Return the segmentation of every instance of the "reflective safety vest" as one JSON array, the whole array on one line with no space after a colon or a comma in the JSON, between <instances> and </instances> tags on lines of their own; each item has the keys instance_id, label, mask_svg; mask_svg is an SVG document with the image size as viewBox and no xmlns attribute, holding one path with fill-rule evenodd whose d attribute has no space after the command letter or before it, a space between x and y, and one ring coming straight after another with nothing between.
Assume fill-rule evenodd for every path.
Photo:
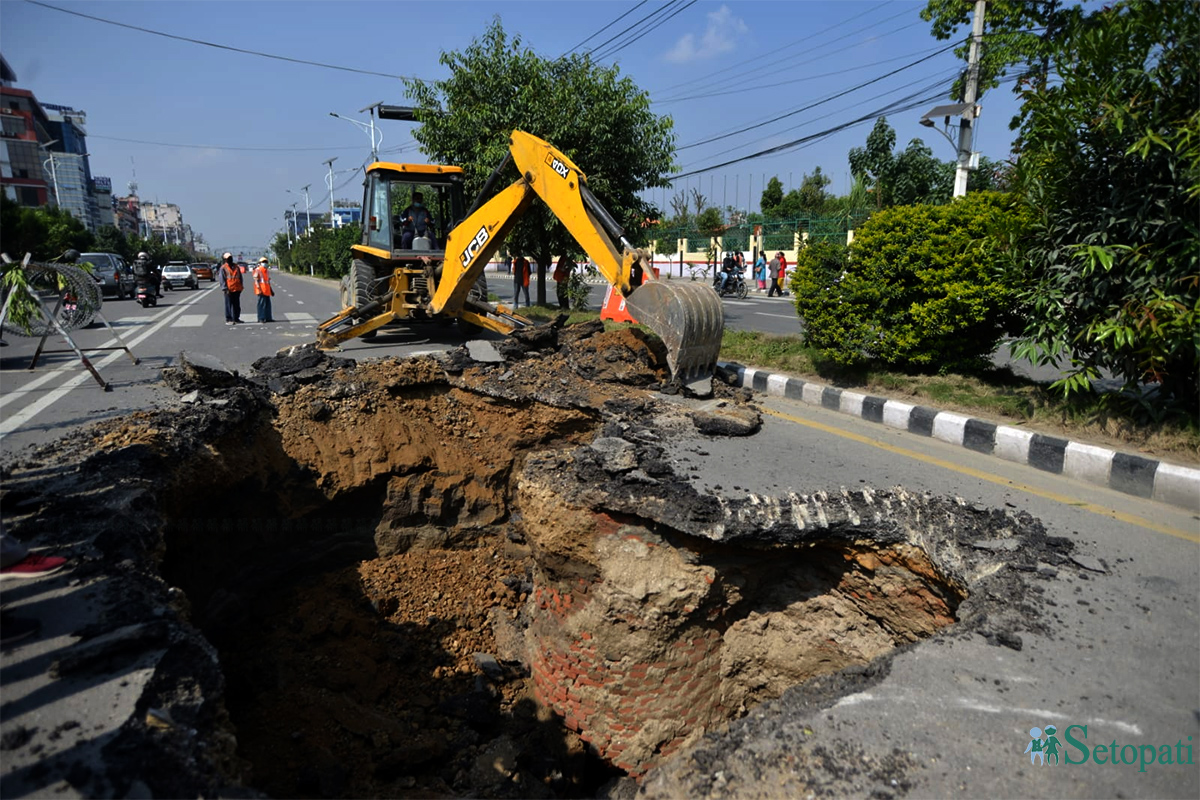
<instances>
[{"instance_id":1,"label":"reflective safety vest","mask_svg":"<svg viewBox=\"0 0 1200 800\"><path fill-rule=\"evenodd\" d=\"M259 266L253 270L254 280L254 290L256 295L261 295L271 297L273 293L270 283L269 273L267 268L263 266Z\"/></svg>"},{"instance_id":2,"label":"reflective safety vest","mask_svg":"<svg viewBox=\"0 0 1200 800\"><path fill-rule=\"evenodd\" d=\"M221 268L225 276L225 283L227 291L234 292L241 292L243 289L243 283L240 269L236 265L222 264Z\"/></svg>"}]
</instances>

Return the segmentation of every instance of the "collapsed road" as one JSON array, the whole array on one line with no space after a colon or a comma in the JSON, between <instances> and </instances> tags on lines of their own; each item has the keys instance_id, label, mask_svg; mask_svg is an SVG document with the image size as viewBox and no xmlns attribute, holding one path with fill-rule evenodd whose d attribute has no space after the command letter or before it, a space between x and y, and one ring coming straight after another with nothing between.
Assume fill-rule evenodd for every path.
<instances>
[{"instance_id":1,"label":"collapsed road","mask_svg":"<svg viewBox=\"0 0 1200 800\"><path fill-rule=\"evenodd\" d=\"M667 445L685 438L752 437L763 423L749 393L717 382L715 399L703 402L656 393L667 377L662 353L636 329L606 332L597 324L530 329L498 342L473 342L444 356L355 364L300 347L256 362L253 376L239 377L203 355L186 357L163 377L179 394L181 407L103 423L3 467L5 533L73 558L72 581L94 596L95 618L75 631L79 641L39 663L66 694L116 679L126 690L102 735L83 729L82 712L39 725L38 697L5 698L3 795L15 797L65 787L78 796L514 797L655 796L904 795L929 767L900 742L872 757L848 734L816 739L800 713L863 695L887 675L896 654L978 637L997 653L1020 652L1024 636L1048 632L1045 584L1086 561L1027 514L892 488L736 496L700 489L681 476Z\"/></svg>"}]
</instances>

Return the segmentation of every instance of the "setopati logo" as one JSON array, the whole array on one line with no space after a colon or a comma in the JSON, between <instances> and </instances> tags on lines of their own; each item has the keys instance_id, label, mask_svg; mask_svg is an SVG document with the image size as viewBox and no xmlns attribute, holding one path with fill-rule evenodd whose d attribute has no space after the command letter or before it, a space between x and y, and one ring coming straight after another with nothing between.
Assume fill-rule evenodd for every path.
<instances>
[{"instance_id":1,"label":"setopati logo","mask_svg":"<svg viewBox=\"0 0 1200 800\"><path fill-rule=\"evenodd\" d=\"M1058 729L1053 725L1047 725L1044 729L1036 727L1029 730L1030 740L1022 754L1028 754L1032 765L1073 766L1086 764L1139 766L1138 772L1145 772L1148 765L1159 765L1194 764L1191 741L1193 736L1186 736L1187 744L1181 738L1173 745L1129 744L1119 743L1115 740L1090 746L1087 741L1088 729L1086 725L1071 724L1063 732L1065 743L1057 737Z\"/></svg>"}]
</instances>

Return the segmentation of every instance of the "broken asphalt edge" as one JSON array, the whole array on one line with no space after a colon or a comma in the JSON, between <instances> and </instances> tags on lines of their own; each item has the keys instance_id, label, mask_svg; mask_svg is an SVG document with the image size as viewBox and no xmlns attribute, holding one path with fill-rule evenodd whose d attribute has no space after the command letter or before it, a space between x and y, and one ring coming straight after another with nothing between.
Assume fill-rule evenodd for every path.
<instances>
[{"instance_id":1,"label":"broken asphalt edge","mask_svg":"<svg viewBox=\"0 0 1200 800\"><path fill-rule=\"evenodd\" d=\"M1200 470L1090 444L1050 436L934 408L851 391L732 362L719 362L719 366L736 378L736 385L764 394L802 402L938 440L977 452L1139 497L1149 499L1200 512Z\"/></svg>"}]
</instances>

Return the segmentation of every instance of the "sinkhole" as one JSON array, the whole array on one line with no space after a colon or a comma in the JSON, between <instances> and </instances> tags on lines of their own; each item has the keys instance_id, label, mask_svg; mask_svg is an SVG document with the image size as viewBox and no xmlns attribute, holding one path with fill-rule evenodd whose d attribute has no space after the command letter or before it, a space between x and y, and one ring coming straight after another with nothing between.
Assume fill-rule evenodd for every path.
<instances>
[{"instance_id":1,"label":"sinkhole","mask_svg":"<svg viewBox=\"0 0 1200 800\"><path fill-rule=\"evenodd\" d=\"M112 611L83 641L119 630L123 637L76 667L119 664L138 643L164 652L133 717L107 748L102 785L75 769L85 793L126 795L143 783L157 795L236 794L246 788L279 797L627 797L638 780L757 707L822 676L861 673L890 653L949 628L999 629L1010 609L1032 620L1020 575L1056 558L1043 528L1027 516L894 489L729 496L700 491L676 472L664 443L716 435L752 435L762 422L748 392L718 383L716 399L702 404L649 392L666 374L643 333L591 325L503 340L479 361L464 348L441 358L387 359L356 365L304 349L264 360L252 381L187 361L165 378L191 405L104 422L7 472L3 500L9 532L20 538L55 537L67 548L90 530L92 554L76 569L104 577Z\"/></svg>"}]
</instances>

